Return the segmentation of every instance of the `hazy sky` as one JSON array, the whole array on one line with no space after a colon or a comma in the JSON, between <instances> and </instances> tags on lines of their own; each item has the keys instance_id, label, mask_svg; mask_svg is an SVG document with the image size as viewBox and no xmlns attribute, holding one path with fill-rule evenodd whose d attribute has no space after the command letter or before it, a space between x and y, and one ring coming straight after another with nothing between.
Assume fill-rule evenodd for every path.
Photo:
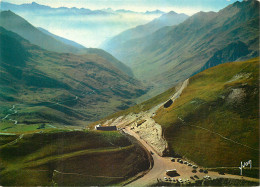
<instances>
[{"instance_id":1,"label":"hazy sky","mask_svg":"<svg viewBox=\"0 0 260 187\"><path fill-rule=\"evenodd\" d=\"M199 11L217 11L236 1L237 0L33 0L39 4L48 5L54 7L75 7L79 8L100 9L106 8L121 9L125 9L137 11L142 12L149 10L154 10L159 9L167 12L168 11L173 10L179 13L185 13L191 15ZM29 3L33 2L32 0L4 0L2 1L18 4Z\"/></svg>"}]
</instances>

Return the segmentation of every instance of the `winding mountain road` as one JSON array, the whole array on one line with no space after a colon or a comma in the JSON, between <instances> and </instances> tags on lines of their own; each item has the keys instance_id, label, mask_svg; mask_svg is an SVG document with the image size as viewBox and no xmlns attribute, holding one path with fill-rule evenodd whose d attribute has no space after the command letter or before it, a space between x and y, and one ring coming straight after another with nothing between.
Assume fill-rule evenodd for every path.
<instances>
[{"instance_id":1,"label":"winding mountain road","mask_svg":"<svg viewBox=\"0 0 260 187\"><path fill-rule=\"evenodd\" d=\"M173 178L176 179L188 180L192 181L191 176L197 175L201 180L206 175L210 176L213 179L219 178L223 178L242 179L255 182L259 182L259 179L234 175L227 174L225 175L221 175L216 172L208 171L207 175L206 173L200 172L192 173L193 168L185 164L182 164L178 162L172 162L170 157L161 157L158 153L150 143L141 138L139 133L132 130L131 126L129 125L122 129L126 133L134 137L146 148L148 152L150 152L154 162L153 168L142 177L128 184L127 186L149 186L155 184L159 181L164 181L164 177L170 178L166 174L166 170L176 169L179 176ZM164 102L160 104L147 111L142 119L147 121L151 121L151 123L156 123L152 118L155 113L160 107L164 105ZM183 91L187 86L189 82L189 78L183 82L181 86L178 90L170 99L174 102L178 98L179 98ZM197 171L200 169L198 167Z\"/></svg>"},{"instance_id":2,"label":"winding mountain road","mask_svg":"<svg viewBox=\"0 0 260 187\"><path fill-rule=\"evenodd\" d=\"M11 106L13 107L9 109L9 111L13 112L6 115L6 116L1 119L2 120L7 120L9 117L9 121L15 122L14 123L16 126L18 123L18 121L14 119L11 119L10 116L15 114L19 112L16 110L15 111L15 107L18 105L22 105L20 104L16 104ZM66 102L76 100L80 99L79 98L78 96L74 96L76 97L73 99L66 100L52 104L42 105L40 106L48 106L59 105ZM29 108L28 105L27 108Z\"/></svg>"},{"instance_id":3,"label":"winding mountain road","mask_svg":"<svg viewBox=\"0 0 260 187\"><path fill-rule=\"evenodd\" d=\"M9 111L12 111L12 113L8 114L3 118L1 119L4 120L8 118L9 118L9 120L14 122L14 124L17 124L19 122L16 120L10 119L9 116L10 116L17 113L17 110L15 110L15 106L17 105L13 105L11 109L10 107Z\"/></svg>"},{"instance_id":4,"label":"winding mountain road","mask_svg":"<svg viewBox=\"0 0 260 187\"><path fill-rule=\"evenodd\" d=\"M152 157L154 161L154 165L152 169L145 175L141 178L129 184L131 186L147 186L153 184L154 184L160 179L164 179L162 178L166 176L166 170L175 169L177 169L178 173L182 176L188 179L190 178L190 176L194 175L192 172L192 168L186 165L178 163L179 162L172 162L170 157L161 157L153 147L143 139L140 138L139 134L138 134L131 130L131 129L128 125L123 131L137 139L148 151L153 153ZM147 121L151 121L151 123L155 123L155 122L152 118L154 114L160 107L164 105L165 102L163 102L149 110L145 115L143 119ZM170 98L173 102L178 98L179 98L182 92L187 86L188 85L189 79L188 79L183 82L181 86L175 94Z\"/></svg>"},{"instance_id":5,"label":"winding mountain road","mask_svg":"<svg viewBox=\"0 0 260 187\"><path fill-rule=\"evenodd\" d=\"M162 157L156 153L152 147L149 144L139 137L139 135L131 130L130 131L130 127L126 127L123 131L137 139L149 152L152 152L152 157L154 161L154 165L152 169L142 177L134 181L127 185L128 186L134 186L138 187L145 186L149 186L155 184L160 180L164 181L163 177L170 177L166 175L166 170L176 169L178 174L181 175L173 178L176 179L188 180L192 181L191 176L198 175L199 179L203 179L203 177L207 175L211 177L212 179L221 178L226 178L235 179L246 180L259 183L259 179L229 174L221 175L216 172L208 171L208 173L207 174L199 172L195 173L192 172L193 168L185 164L182 164L178 162L173 162L171 161L171 157ZM200 169L198 167L197 171Z\"/></svg>"}]
</instances>

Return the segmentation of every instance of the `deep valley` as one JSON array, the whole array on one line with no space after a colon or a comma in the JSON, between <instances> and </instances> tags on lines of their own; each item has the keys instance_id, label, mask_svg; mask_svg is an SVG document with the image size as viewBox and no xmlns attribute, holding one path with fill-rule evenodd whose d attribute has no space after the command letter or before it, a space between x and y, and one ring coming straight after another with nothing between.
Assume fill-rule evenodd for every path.
<instances>
[{"instance_id":1,"label":"deep valley","mask_svg":"<svg viewBox=\"0 0 260 187\"><path fill-rule=\"evenodd\" d=\"M259 1L255 0L206 1L196 0L200 7L195 6L193 0L185 0L181 3L176 1L165 1L165 8L159 3L141 0L137 2L100 0L99 7L91 1L70 2L61 0L62 6L55 1L47 0L43 3L22 1L20 5L8 0L0 3L0 186L7 186L241 186L259 186L259 53ZM99 49L85 45L88 41L101 44ZM72 37L66 38L69 34L73 33ZM57 28L62 34L58 35ZM78 43L70 38L77 39Z\"/></svg>"}]
</instances>

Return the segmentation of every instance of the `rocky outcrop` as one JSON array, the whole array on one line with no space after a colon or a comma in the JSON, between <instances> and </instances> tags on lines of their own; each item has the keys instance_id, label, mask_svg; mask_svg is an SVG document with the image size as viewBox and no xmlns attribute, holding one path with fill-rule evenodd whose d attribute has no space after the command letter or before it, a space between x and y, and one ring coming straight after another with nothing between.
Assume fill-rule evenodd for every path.
<instances>
[{"instance_id":1,"label":"rocky outcrop","mask_svg":"<svg viewBox=\"0 0 260 187\"><path fill-rule=\"evenodd\" d=\"M167 152L168 148L168 144L166 140L164 139L163 134L162 128L159 124L154 121L153 117L158 109L163 106L164 106L166 101L164 102L159 104L149 110L145 111L142 111L136 114L131 113L127 115L123 116L120 116L116 118L110 119L101 124L101 125L112 126L117 126L117 128L125 128L127 125L134 132L139 135L140 138L144 140L147 144L149 144L158 155L162 156ZM176 91L167 101L171 100L171 104L178 98L179 98L182 93L183 90L187 87L189 80L190 79L187 79L181 84L176 87Z\"/></svg>"}]
</instances>

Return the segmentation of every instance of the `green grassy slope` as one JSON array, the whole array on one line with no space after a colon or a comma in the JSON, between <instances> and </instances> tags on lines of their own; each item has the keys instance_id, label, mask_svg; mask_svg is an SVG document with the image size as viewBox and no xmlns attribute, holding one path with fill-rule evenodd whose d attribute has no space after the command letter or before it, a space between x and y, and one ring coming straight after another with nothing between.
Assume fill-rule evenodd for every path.
<instances>
[{"instance_id":1,"label":"green grassy slope","mask_svg":"<svg viewBox=\"0 0 260 187\"><path fill-rule=\"evenodd\" d=\"M154 118L164 129L164 135L169 144L172 153L181 155L195 162L200 165L208 167L218 167L239 166L240 161L252 160L255 167L259 167L259 125L258 121L259 85L258 81L259 65L259 57L248 61L228 63L211 68L200 73L192 77L188 86L183 92L180 98L175 101L173 105L168 108L161 108L156 114Z\"/></svg>"},{"instance_id":2,"label":"green grassy slope","mask_svg":"<svg viewBox=\"0 0 260 187\"><path fill-rule=\"evenodd\" d=\"M132 143L124 136L117 132L69 131L71 132L61 131L48 131L50 132L20 135L15 142L8 136L0 135L0 159L1 163L0 178L0 184L5 186L8 185L16 186L55 185L69 186L92 185L109 185L119 183L133 176L143 170L148 169L149 163L146 157L146 153L138 146Z\"/></svg>"},{"instance_id":3,"label":"green grassy slope","mask_svg":"<svg viewBox=\"0 0 260 187\"><path fill-rule=\"evenodd\" d=\"M133 103L133 99L145 93L145 88L136 80L123 73L107 60L95 54L81 55L76 55L69 53L57 53L44 50L30 43L16 34L1 28L0 32L1 42L1 50L0 79L0 98L1 105L0 114L2 127L0 129L2 131L15 131L21 127L16 125L9 119L18 120L19 124L33 125L34 130L44 124L86 125L89 121L93 121L127 107ZM4 120L2 120L8 113L12 115ZM11 109L13 105L16 105L14 110ZM18 112L13 114L15 110Z\"/></svg>"},{"instance_id":4,"label":"green grassy slope","mask_svg":"<svg viewBox=\"0 0 260 187\"><path fill-rule=\"evenodd\" d=\"M65 44L43 33L21 17L10 11L1 11L0 14L0 21L1 19L0 25L6 29L14 32L17 33L24 38L25 38L34 44L42 47L45 49L57 52L76 52L77 48Z\"/></svg>"},{"instance_id":5,"label":"green grassy slope","mask_svg":"<svg viewBox=\"0 0 260 187\"><path fill-rule=\"evenodd\" d=\"M130 76L133 76L132 70L127 66L121 62L113 56L107 52L101 49L95 48L86 48L77 43L53 34L46 30L42 28L37 28L44 33L53 37L59 41L64 43L68 45L71 45L78 48L76 51L77 54L95 54L105 59L110 62L117 68L123 72ZM72 52L70 51L64 51L67 52Z\"/></svg>"},{"instance_id":6,"label":"green grassy slope","mask_svg":"<svg viewBox=\"0 0 260 187\"><path fill-rule=\"evenodd\" d=\"M255 0L249 1L236 2L223 9L218 12L200 12L190 17L181 24L171 27L165 27L151 34L141 38L130 40L118 46L115 50L110 52L132 68L135 75L140 79L145 81L149 84L154 85L157 89L157 93L171 87L175 84L186 79L203 68L204 64L206 68L222 63L244 59L250 59L259 55L259 2ZM243 50L241 54L241 49Z\"/></svg>"},{"instance_id":7,"label":"green grassy slope","mask_svg":"<svg viewBox=\"0 0 260 187\"><path fill-rule=\"evenodd\" d=\"M95 48L85 48L83 49L82 49L77 53L82 54L94 54L99 56L105 59L110 62L117 68L128 75L129 76L133 77L133 73L130 67L129 67L117 59L109 53L101 49Z\"/></svg>"}]
</instances>

